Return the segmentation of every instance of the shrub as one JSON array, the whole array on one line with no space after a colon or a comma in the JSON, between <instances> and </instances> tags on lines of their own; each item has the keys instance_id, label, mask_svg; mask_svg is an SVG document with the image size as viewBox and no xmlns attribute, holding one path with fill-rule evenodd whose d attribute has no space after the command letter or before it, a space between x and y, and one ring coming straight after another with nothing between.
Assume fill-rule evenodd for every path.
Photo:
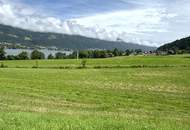
<instances>
[{"instance_id":1,"label":"shrub","mask_svg":"<svg viewBox=\"0 0 190 130\"><path fill-rule=\"evenodd\" d=\"M5 68L9 66L4 65L4 63L2 61L0 64L0 68Z\"/></svg>"},{"instance_id":2,"label":"shrub","mask_svg":"<svg viewBox=\"0 0 190 130\"><path fill-rule=\"evenodd\" d=\"M82 68L86 68L87 60L83 59L81 62L81 66Z\"/></svg>"}]
</instances>

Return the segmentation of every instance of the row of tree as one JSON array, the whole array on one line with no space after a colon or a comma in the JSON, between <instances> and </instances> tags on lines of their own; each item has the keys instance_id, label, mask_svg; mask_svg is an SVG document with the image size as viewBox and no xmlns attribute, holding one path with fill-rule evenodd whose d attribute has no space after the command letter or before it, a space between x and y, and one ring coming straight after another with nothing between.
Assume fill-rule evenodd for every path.
<instances>
[{"instance_id":1,"label":"row of tree","mask_svg":"<svg viewBox=\"0 0 190 130\"><path fill-rule=\"evenodd\" d=\"M24 51L19 54L15 56L16 55L7 55L6 57L6 53L3 47L0 47L0 60L22 60L37 59L45 59L45 57L46 59L45 55L44 53L37 50L32 51L32 52L30 55L29 53ZM54 56L51 54L47 57L49 59L60 59L73 58L77 56L72 55L74 54L67 56L65 55L67 54L59 52L54 55L56 56Z\"/></svg>"},{"instance_id":2,"label":"row of tree","mask_svg":"<svg viewBox=\"0 0 190 130\"><path fill-rule=\"evenodd\" d=\"M123 51L116 49L112 50L84 50L77 52L79 51L75 51L70 55L66 55L65 53L59 52L54 55L50 54L47 58L50 59L73 59L78 57L79 58L106 58L120 56L128 56L132 54L142 54L142 50L138 49L134 50L129 50ZM0 60L20 60L37 59L46 59L45 55L44 53L37 50L32 51L32 52L29 56L29 53L27 52L22 52L19 54L15 56L13 55L7 55L6 57L6 53L4 49L5 48L0 48Z\"/></svg>"},{"instance_id":3,"label":"row of tree","mask_svg":"<svg viewBox=\"0 0 190 130\"><path fill-rule=\"evenodd\" d=\"M141 49L131 50L128 49L125 51L118 50L116 47L114 50L84 50L79 52L79 58L106 58L120 56L128 56L132 54L139 55L137 54L141 54L143 53Z\"/></svg>"},{"instance_id":4,"label":"row of tree","mask_svg":"<svg viewBox=\"0 0 190 130\"><path fill-rule=\"evenodd\" d=\"M37 59L45 59L45 57L44 53L40 52L41 51L35 50L33 51L30 56L29 56L28 52L24 52L26 51L19 53L21 54L15 55L17 56L13 55L7 55L6 57L6 53L3 48L0 48L0 60L22 60Z\"/></svg>"}]
</instances>

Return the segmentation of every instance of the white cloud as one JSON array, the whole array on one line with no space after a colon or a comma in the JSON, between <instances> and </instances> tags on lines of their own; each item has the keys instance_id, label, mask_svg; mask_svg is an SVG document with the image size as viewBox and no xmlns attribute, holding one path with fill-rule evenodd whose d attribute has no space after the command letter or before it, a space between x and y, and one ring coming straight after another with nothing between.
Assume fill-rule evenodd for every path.
<instances>
[{"instance_id":1,"label":"white cloud","mask_svg":"<svg viewBox=\"0 0 190 130\"><path fill-rule=\"evenodd\" d=\"M190 32L187 27L190 25L190 8L189 10L190 3L185 0L169 5L167 3L161 4L157 4L160 6L145 6L142 8L136 8L132 10L123 10L100 14L84 17L73 19L69 19L64 21L59 19L59 18L48 16L48 13L39 14L38 10L34 9L31 7L20 3L16 0L11 1L7 0L0 0L0 23L14 26L35 31L49 32L53 32L71 34L76 34L90 37L103 39L110 40L116 40L118 37L128 42L132 42L147 45L158 46L163 43L171 41L184 36L187 36ZM142 4L145 2L141 2L137 4ZM142 0L147 2L149 0ZM167 8L165 4L169 6Z\"/></svg>"},{"instance_id":2,"label":"white cloud","mask_svg":"<svg viewBox=\"0 0 190 130\"><path fill-rule=\"evenodd\" d=\"M99 26L99 28L106 29L109 33L112 32L117 32L114 38L116 37L120 37L120 38L125 40L125 41L138 43L152 45L151 39L152 33L156 33L155 34L159 33L168 32L169 25L169 21L166 19L170 19L173 18L177 16L177 14L168 13L164 10L166 9L158 8L159 9L147 8L149 9L145 9L127 10L114 12L103 14L99 14L92 16L76 19L75 20L81 25L85 25L83 26L90 27Z\"/></svg>"},{"instance_id":3,"label":"white cloud","mask_svg":"<svg viewBox=\"0 0 190 130\"><path fill-rule=\"evenodd\" d=\"M53 32L69 34L73 34L86 36L90 37L103 39L112 40L110 34L105 29L101 29L97 27L96 28L92 27L84 27L83 25L79 25L75 20L69 20L63 21L57 18L53 17L48 17L41 15L37 15L37 12L36 14L35 10L23 8L24 7L17 5L16 7L14 4L6 2L4 2L0 3L0 18L1 16L0 23L2 24L9 25L22 28L24 29L28 29L33 31L48 32Z\"/></svg>"}]
</instances>

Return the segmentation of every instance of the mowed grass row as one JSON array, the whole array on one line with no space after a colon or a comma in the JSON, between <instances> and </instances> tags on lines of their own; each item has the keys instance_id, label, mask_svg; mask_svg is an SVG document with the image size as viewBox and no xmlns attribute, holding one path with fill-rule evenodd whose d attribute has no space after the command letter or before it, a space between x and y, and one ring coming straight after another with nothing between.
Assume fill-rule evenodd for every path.
<instances>
[{"instance_id":1,"label":"mowed grass row","mask_svg":"<svg viewBox=\"0 0 190 130\"><path fill-rule=\"evenodd\" d=\"M190 67L179 67L143 68L129 68L121 69L117 68L111 69L43 69L19 68L4 68L0 69L0 130L84 130L190 130ZM158 62L148 57L135 57L134 60L140 59L140 63L149 62L145 60L150 59L150 64ZM181 56L179 62L175 64L181 64L188 65L190 62ZM172 61L167 61L164 56L162 62L158 64L168 64ZM121 62L126 65L131 59L122 59ZM53 61L42 61L42 63L49 63L48 66L51 64L56 65ZM98 63L103 64L102 62L108 63L109 60L97 60ZM89 60L89 63L94 65L97 62L94 60ZM25 61L25 65L30 65L30 61ZM115 64L116 59L113 59L112 64ZM15 64L23 62L20 61L16 61ZM65 63L65 61L56 61L61 63ZM178 58L179 57L175 57L176 62ZM11 61L12 65L14 61Z\"/></svg>"},{"instance_id":2,"label":"mowed grass row","mask_svg":"<svg viewBox=\"0 0 190 130\"><path fill-rule=\"evenodd\" d=\"M139 56L119 57L114 58L98 59L87 59L86 58L87 62L86 66L90 68L94 68L119 67L136 67L141 66L150 67L175 66L173 67L180 66L190 66L190 55L180 55L176 56ZM28 60L22 61L4 61L0 63L2 64L3 62L3 65L9 68L31 68L36 66L36 65L40 68L72 68L80 67L81 65L81 61L83 60L70 59L66 59L64 60L32 60L26 61Z\"/></svg>"}]
</instances>

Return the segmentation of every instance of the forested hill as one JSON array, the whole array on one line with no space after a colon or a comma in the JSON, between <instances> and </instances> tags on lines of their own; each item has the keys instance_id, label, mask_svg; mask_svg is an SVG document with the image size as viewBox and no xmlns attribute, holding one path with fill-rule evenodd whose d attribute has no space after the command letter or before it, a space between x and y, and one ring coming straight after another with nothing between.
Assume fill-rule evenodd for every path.
<instances>
[{"instance_id":1,"label":"forested hill","mask_svg":"<svg viewBox=\"0 0 190 130\"><path fill-rule=\"evenodd\" d=\"M54 46L58 48L78 49L108 49L110 50L116 48L124 50L129 49L136 49L149 50L153 50L156 48L145 46L139 45L137 44L127 43L119 41L118 42L108 41L91 38L89 38L82 36L74 35L70 35L54 33L49 33L35 32L21 29L5 25L0 24L0 42L6 42L15 44L19 44L27 46L42 46L47 47Z\"/></svg>"},{"instance_id":2,"label":"forested hill","mask_svg":"<svg viewBox=\"0 0 190 130\"><path fill-rule=\"evenodd\" d=\"M167 51L171 50L176 51L183 51L190 52L190 37L188 37L178 40L175 41L171 43L167 44L164 45L158 48L158 51Z\"/></svg>"}]
</instances>

